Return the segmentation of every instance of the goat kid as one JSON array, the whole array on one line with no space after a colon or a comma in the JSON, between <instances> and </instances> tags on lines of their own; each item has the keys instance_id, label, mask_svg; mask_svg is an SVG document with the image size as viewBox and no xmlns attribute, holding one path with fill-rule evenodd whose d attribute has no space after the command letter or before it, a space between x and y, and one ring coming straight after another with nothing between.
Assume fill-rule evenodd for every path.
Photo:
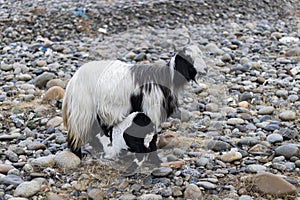
<instances>
[{"instance_id":1,"label":"goat kid","mask_svg":"<svg viewBox=\"0 0 300 200\"><path fill-rule=\"evenodd\" d=\"M157 149L156 145L157 137L155 126L154 124L148 116L141 112L133 112L120 123L113 127L111 135L111 138L108 137L101 132L96 135L100 143L97 147L100 147L100 153L103 152L102 159L115 162L120 160L124 157L128 156L123 153L127 154L128 151L133 153L134 158L131 165L125 170L127 175L132 174L136 171L136 169L142 165L144 161L148 161L152 164L159 165L161 162L157 154Z\"/></svg>"}]
</instances>

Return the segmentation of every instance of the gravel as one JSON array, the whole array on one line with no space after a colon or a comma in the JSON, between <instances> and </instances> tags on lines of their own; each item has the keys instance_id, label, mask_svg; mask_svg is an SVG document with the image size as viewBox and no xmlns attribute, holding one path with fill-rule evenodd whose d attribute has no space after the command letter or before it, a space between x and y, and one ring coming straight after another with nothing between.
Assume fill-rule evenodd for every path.
<instances>
[{"instance_id":1,"label":"gravel","mask_svg":"<svg viewBox=\"0 0 300 200\"><path fill-rule=\"evenodd\" d=\"M91 0L79 1L26 1L0 0L0 142L0 199L141 199L258 199L275 199L284 195L298 196L300 164L299 138L300 126L300 28L299 1L290 0L260 1L174 1L156 0L134 1L95 1ZM198 81L187 86L179 99L180 109L162 125L165 134L161 139L161 148L158 152L165 162L163 166L156 168L145 166L134 176L125 178L121 176L123 170L115 163L104 163L89 153L81 160L67 150L66 131L62 126L61 105L66 84L80 66L88 61L104 59L117 59L130 63L161 64L167 62L173 52L187 44L190 40L203 50L209 72ZM85 152L92 152L90 146L86 145Z\"/></svg>"}]
</instances>

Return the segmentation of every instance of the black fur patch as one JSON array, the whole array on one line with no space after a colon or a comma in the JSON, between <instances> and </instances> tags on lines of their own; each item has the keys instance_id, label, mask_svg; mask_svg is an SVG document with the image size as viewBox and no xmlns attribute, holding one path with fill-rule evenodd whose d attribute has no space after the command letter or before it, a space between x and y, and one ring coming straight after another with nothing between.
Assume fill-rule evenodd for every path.
<instances>
[{"instance_id":1,"label":"black fur patch","mask_svg":"<svg viewBox=\"0 0 300 200\"><path fill-rule=\"evenodd\" d=\"M143 97L143 93L140 92L139 94L132 94L130 98L131 107L132 107L131 113L134 112L138 112L142 111L142 105Z\"/></svg>"},{"instance_id":2,"label":"black fur patch","mask_svg":"<svg viewBox=\"0 0 300 200\"><path fill-rule=\"evenodd\" d=\"M185 59L181 56L180 55L176 55L175 60L175 67L174 65L175 72L179 72L174 74L174 82L175 86L179 86L183 85L187 82L191 80L195 80L195 79L197 72L193 65L189 61Z\"/></svg>"},{"instance_id":3,"label":"black fur patch","mask_svg":"<svg viewBox=\"0 0 300 200\"><path fill-rule=\"evenodd\" d=\"M161 85L159 85L160 88L164 96L163 103L163 107L167 115L168 118L173 112L174 112L178 105L177 99L176 96L173 95L171 90L168 88Z\"/></svg>"},{"instance_id":4,"label":"black fur patch","mask_svg":"<svg viewBox=\"0 0 300 200\"><path fill-rule=\"evenodd\" d=\"M156 143L154 148L148 148L144 146L144 139L148 133L149 134L150 134L154 132L154 125L148 116L143 113L138 113L133 120L132 124L124 131L123 137L125 141L127 146L129 147L129 151L137 153L148 153L152 151L152 149L156 150ZM151 144L152 140L150 143L150 147L152 145Z\"/></svg>"}]
</instances>

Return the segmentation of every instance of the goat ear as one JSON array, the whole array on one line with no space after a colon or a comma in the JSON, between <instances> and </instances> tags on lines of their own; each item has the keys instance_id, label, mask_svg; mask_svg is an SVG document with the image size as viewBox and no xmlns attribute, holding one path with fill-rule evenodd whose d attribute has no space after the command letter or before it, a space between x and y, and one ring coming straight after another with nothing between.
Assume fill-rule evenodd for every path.
<instances>
[{"instance_id":1,"label":"goat ear","mask_svg":"<svg viewBox=\"0 0 300 200\"><path fill-rule=\"evenodd\" d=\"M180 78L178 75L177 80L182 82L186 81L187 82L191 80L195 80L195 75L196 77L197 72L192 63L190 58L187 57L179 53L178 53L175 58L175 64L174 68L181 76ZM186 80L181 80L181 79L185 79Z\"/></svg>"},{"instance_id":2,"label":"goat ear","mask_svg":"<svg viewBox=\"0 0 300 200\"><path fill-rule=\"evenodd\" d=\"M143 127L148 126L151 122L151 120L146 114L142 113L137 113L133 120L133 123L139 126Z\"/></svg>"}]
</instances>

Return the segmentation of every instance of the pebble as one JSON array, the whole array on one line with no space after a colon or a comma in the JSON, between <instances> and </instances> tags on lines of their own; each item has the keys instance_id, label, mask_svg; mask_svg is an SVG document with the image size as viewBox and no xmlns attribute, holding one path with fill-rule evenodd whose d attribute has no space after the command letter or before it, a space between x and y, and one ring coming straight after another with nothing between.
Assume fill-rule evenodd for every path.
<instances>
[{"instance_id":1,"label":"pebble","mask_svg":"<svg viewBox=\"0 0 300 200\"><path fill-rule=\"evenodd\" d=\"M31 197L37 193L41 190L41 184L39 182L35 181L27 181L18 185L14 192L14 196L24 197L28 198Z\"/></svg>"},{"instance_id":2,"label":"pebble","mask_svg":"<svg viewBox=\"0 0 300 200\"><path fill-rule=\"evenodd\" d=\"M52 87L57 86L64 89L66 86L66 84L63 80L59 79L52 79L48 81L46 85L47 90L48 89Z\"/></svg>"},{"instance_id":3,"label":"pebble","mask_svg":"<svg viewBox=\"0 0 300 200\"><path fill-rule=\"evenodd\" d=\"M273 134L268 135L266 139L267 141L271 143L282 142L283 140L283 136L282 135L277 133L273 133Z\"/></svg>"},{"instance_id":4,"label":"pebble","mask_svg":"<svg viewBox=\"0 0 300 200\"><path fill-rule=\"evenodd\" d=\"M179 140L175 132L169 131L165 133L160 135L159 138L158 144L158 148L170 148L175 147L179 144Z\"/></svg>"},{"instance_id":5,"label":"pebble","mask_svg":"<svg viewBox=\"0 0 300 200\"><path fill-rule=\"evenodd\" d=\"M56 77L53 73L47 72L45 72L43 73L35 78L36 79L32 79L34 80L32 81L34 85L38 88L42 89L42 88L46 87L47 82L51 80L52 79L56 78Z\"/></svg>"},{"instance_id":6,"label":"pebble","mask_svg":"<svg viewBox=\"0 0 300 200\"><path fill-rule=\"evenodd\" d=\"M231 118L227 120L227 124L231 125L244 124L245 122L243 119L239 118Z\"/></svg>"},{"instance_id":7,"label":"pebble","mask_svg":"<svg viewBox=\"0 0 300 200\"><path fill-rule=\"evenodd\" d=\"M275 154L278 156L283 156L287 159L289 159L294 156L299 156L300 151L297 145L291 144L284 144L276 148L275 149Z\"/></svg>"},{"instance_id":8,"label":"pebble","mask_svg":"<svg viewBox=\"0 0 300 200\"><path fill-rule=\"evenodd\" d=\"M3 184L7 185L11 185L15 186L15 187L24 182L24 180L19 176L12 174L7 174L9 175L0 178L0 183Z\"/></svg>"},{"instance_id":9,"label":"pebble","mask_svg":"<svg viewBox=\"0 0 300 200\"><path fill-rule=\"evenodd\" d=\"M160 195L152 194L142 194L141 196L136 199L139 200L161 200L164 198Z\"/></svg>"},{"instance_id":10,"label":"pebble","mask_svg":"<svg viewBox=\"0 0 300 200\"><path fill-rule=\"evenodd\" d=\"M273 195L279 197L286 197L287 195L291 195L295 196L297 193L297 188L283 179L273 174L269 173L263 173L261 174L255 175L252 180L253 180L252 184L253 188L253 190L257 191L263 194L268 194Z\"/></svg>"},{"instance_id":11,"label":"pebble","mask_svg":"<svg viewBox=\"0 0 300 200\"><path fill-rule=\"evenodd\" d=\"M199 181L201 182L197 182L197 185L200 187L202 187L209 190L212 190L217 188L217 185L214 184L210 182L206 181Z\"/></svg>"},{"instance_id":12,"label":"pebble","mask_svg":"<svg viewBox=\"0 0 300 200\"><path fill-rule=\"evenodd\" d=\"M68 199L60 195L56 194L49 194L48 193L47 198L46 200L66 200Z\"/></svg>"},{"instance_id":13,"label":"pebble","mask_svg":"<svg viewBox=\"0 0 300 200\"><path fill-rule=\"evenodd\" d=\"M161 168L157 168L153 170L151 174L156 177L163 177L167 176L171 174L173 170L169 167L159 167Z\"/></svg>"},{"instance_id":14,"label":"pebble","mask_svg":"<svg viewBox=\"0 0 300 200\"><path fill-rule=\"evenodd\" d=\"M29 150L33 150L46 149L47 148L46 145L40 142L33 141L35 142L30 142L27 146L27 147Z\"/></svg>"},{"instance_id":15,"label":"pebble","mask_svg":"<svg viewBox=\"0 0 300 200\"><path fill-rule=\"evenodd\" d=\"M268 115L272 114L275 110L276 109L272 106L263 106L265 107L261 107L258 111L258 114L263 115Z\"/></svg>"},{"instance_id":16,"label":"pebble","mask_svg":"<svg viewBox=\"0 0 300 200\"><path fill-rule=\"evenodd\" d=\"M262 165L256 164L251 164L246 167L246 171L252 173L265 172L267 169L268 168Z\"/></svg>"},{"instance_id":17,"label":"pebble","mask_svg":"<svg viewBox=\"0 0 300 200\"><path fill-rule=\"evenodd\" d=\"M94 200L103 200L104 198L104 193L101 189L95 188L92 189L89 191L88 192L89 199L90 198Z\"/></svg>"},{"instance_id":18,"label":"pebble","mask_svg":"<svg viewBox=\"0 0 300 200\"><path fill-rule=\"evenodd\" d=\"M207 145L208 149L210 149L214 151L218 151L220 152L228 150L231 148L230 144L227 143L222 141L216 140L210 140Z\"/></svg>"},{"instance_id":19,"label":"pebble","mask_svg":"<svg viewBox=\"0 0 300 200\"><path fill-rule=\"evenodd\" d=\"M63 118L59 116L56 116L52 118L47 122L47 127L54 126L52 127L56 127L62 124L63 122Z\"/></svg>"},{"instance_id":20,"label":"pebble","mask_svg":"<svg viewBox=\"0 0 300 200\"><path fill-rule=\"evenodd\" d=\"M228 153L224 154L219 158L224 162L231 162L242 159L242 154L239 152L230 152Z\"/></svg>"},{"instance_id":21,"label":"pebble","mask_svg":"<svg viewBox=\"0 0 300 200\"><path fill-rule=\"evenodd\" d=\"M0 164L0 173L6 174L6 173L12 169L16 168L12 166L13 165L7 164Z\"/></svg>"},{"instance_id":22,"label":"pebble","mask_svg":"<svg viewBox=\"0 0 300 200\"><path fill-rule=\"evenodd\" d=\"M43 101L46 102L56 100L62 99L64 96L64 89L59 86L54 86L48 89L43 97Z\"/></svg>"},{"instance_id":23,"label":"pebble","mask_svg":"<svg viewBox=\"0 0 300 200\"><path fill-rule=\"evenodd\" d=\"M184 199L202 199L203 196L201 191L199 187L197 185L191 184L187 184L186 188L184 192Z\"/></svg>"},{"instance_id":24,"label":"pebble","mask_svg":"<svg viewBox=\"0 0 300 200\"><path fill-rule=\"evenodd\" d=\"M32 160L31 163L33 166L37 166L43 168L49 167L53 167L55 164L54 157L53 155L49 155L49 156L40 157Z\"/></svg>"},{"instance_id":25,"label":"pebble","mask_svg":"<svg viewBox=\"0 0 300 200\"><path fill-rule=\"evenodd\" d=\"M57 167L67 169L72 169L76 168L80 165L81 161L76 155L69 151L65 151L58 153L54 156L54 160Z\"/></svg>"},{"instance_id":26,"label":"pebble","mask_svg":"<svg viewBox=\"0 0 300 200\"><path fill-rule=\"evenodd\" d=\"M279 118L282 120L286 121L295 120L297 117L296 113L294 111L288 110L286 110L279 113Z\"/></svg>"}]
</instances>

